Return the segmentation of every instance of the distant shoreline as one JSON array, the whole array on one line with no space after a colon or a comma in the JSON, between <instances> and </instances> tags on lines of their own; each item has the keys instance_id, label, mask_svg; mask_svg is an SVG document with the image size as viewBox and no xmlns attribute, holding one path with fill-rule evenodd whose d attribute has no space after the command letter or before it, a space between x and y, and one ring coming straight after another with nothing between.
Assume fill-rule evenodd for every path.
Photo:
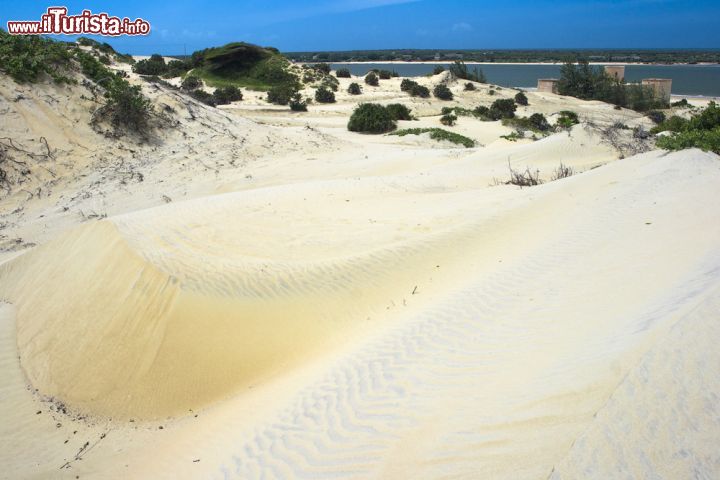
<instances>
[{"instance_id":1,"label":"distant shoreline","mask_svg":"<svg viewBox=\"0 0 720 480\"><path fill-rule=\"evenodd\" d=\"M294 62L299 65L306 64L324 63L335 64L356 64L360 65L365 64L396 64L401 65L424 64L453 64L454 61L441 60L437 61L379 61L324 61L302 62ZM699 63L657 63L635 62L589 62L590 65L609 66L631 66L635 65L642 66L720 66L720 64L707 62ZM465 65L546 65L553 66L562 65L566 62L487 62L465 61Z\"/></svg>"}]
</instances>

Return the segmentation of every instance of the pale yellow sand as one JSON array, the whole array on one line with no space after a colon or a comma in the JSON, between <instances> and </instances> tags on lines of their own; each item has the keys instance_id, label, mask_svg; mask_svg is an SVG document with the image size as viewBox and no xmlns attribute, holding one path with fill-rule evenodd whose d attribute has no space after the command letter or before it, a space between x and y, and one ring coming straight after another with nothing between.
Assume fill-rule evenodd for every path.
<instances>
[{"instance_id":1,"label":"pale yellow sand","mask_svg":"<svg viewBox=\"0 0 720 480\"><path fill-rule=\"evenodd\" d=\"M184 106L176 94L148 89L148 94L178 110L184 137L171 131L155 146L126 145L111 159L98 159L96 152L117 145L86 128L80 117L74 130L63 117L81 116L81 110L46 109L53 122L37 119L46 95L62 95L49 86L45 92L4 85L4 100L22 90L33 102L5 102L4 128L28 145L43 131L64 161L54 173L27 180L42 191L29 197L20 191L3 200L4 235L39 245L0 256L0 426L2 475L8 478L656 478L712 478L720 475L718 399L717 308L720 298L719 158L696 150L669 154L656 151L616 161L620 153L603 141L597 127L582 125L536 142L499 140L509 129L463 117L454 129L486 145L469 150L419 137L380 137L352 134L343 128L355 100L339 96L338 105L313 105L306 115L265 108L257 96L220 110ZM531 92L528 113L573 109L592 124L645 124L646 119L602 105ZM546 180L560 162L575 167L578 175L536 187L491 186L494 178L507 178L507 165L539 169ZM436 126L440 102L412 100L397 93L397 79L362 97L409 103L423 118L403 126ZM465 94L457 84L458 104L489 102L486 91ZM62 402L71 415L55 411Z\"/></svg>"}]
</instances>

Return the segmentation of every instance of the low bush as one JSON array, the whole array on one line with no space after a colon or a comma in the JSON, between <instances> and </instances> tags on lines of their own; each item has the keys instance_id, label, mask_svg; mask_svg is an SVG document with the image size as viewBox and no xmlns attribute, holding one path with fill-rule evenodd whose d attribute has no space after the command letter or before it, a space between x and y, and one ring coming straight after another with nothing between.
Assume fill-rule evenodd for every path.
<instances>
[{"instance_id":1,"label":"low bush","mask_svg":"<svg viewBox=\"0 0 720 480\"><path fill-rule=\"evenodd\" d=\"M239 88L230 85L228 86L220 87L216 89L213 94L217 105L231 104L230 103L235 101L239 101L243 99L243 95Z\"/></svg>"},{"instance_id":2,"label":"low bush","mask_svg":"<svg viewBox=\"0 0 720 480\"><path fill-rule=\"evenodd\" d=\"M453 100L453 95L451 91L447 86L443 84L438 84L440 85L435 86L433 92L434 96L442 100Z\"/></svg>"},{"instance_id":3,"label":"low bush","mask_svg":"<svg viewBox=\"0 0 720 480\"><path fill-rule=\"evenodd\" d=\"M291 111L299 112L303 111L307 111L307 100L303 100L301 95L298 93L293 96L294 97L290 100L289 104Z\"/></svg>"},{"instance_id":4,"label":"low bush","mask_svg":"<svg viewBox=\"0 0 720 480\"><path fill-rule=\"evenodd\" d=\"M377 74L380 79L390 79L392 76L392 72L391 72L387 70L379 70Z\"/></svg>"},{"instance_id":5,"label":"low bush","mask_svg":"<svg viewBox=\"0 0 720 480\"><path fill-rule=\"evenodd\" d=\"M488 95L492 96L496 95L496 91L493 89L491 89L488 91Z\"/></svg>"},{"instance_id":6,"label":"low bush","mask_svg":"<svg viewBox=\"0 0 720 480\"><path fill-rule=\"evenodd\" d=\"M527 106L528 104L528 99L525 93L523 92L518 92L515 96L515 102L519 105L523 106Z\"/></svg>"},{"instance_id":7,"label":"low bush","mask_svg":"<svg viewBox=\"0 0 720 480\"><path fill-rule=\"evenodd\" d=\"M360 95L362 92L362 87L357 83L354 82L349 85L348 90L347 90L349 94L354 95Z\"/></svg>"},{"instance_id":8,"label":"low bush","mask_svg":"<svg viewBox=\"0 0 720 480\"><path fill-rule=\"evenodd\" d=\"M447 114L443 115L440 119L440 121L443 125L450 126L454 126L457 120L457 115L451 114Z\"/></svg>"},{"instance_id":9,"label":"low bush","mask_svg":"<svg viewBox=\"0 0 720 480\"><path fill-rule=\"evenodd\" d=\"M400 89L401 87L401 91L408 92L412 89L413 86L418 85L417 82L414 81L407 78L404 78L401 82Z\"/></svg>"},{"instance_id":10,"label":"low bush","mask_svg":"<svg viewBox=\"0 0 720 480\"><path fill-rule=\"evenodd\" d=\"M483 106L478 106L473 110L473 114L477 117L484 119L490 120L490 111L489 107Z\"/></svg>"},{"instance_id":11,"label":"low bush","mask_svg":"<svg viewBox=\"0 0 720 480\"><path fill-rule=\"evenodd\" d=\"M315 100L320 103L332 103L336 102L334 93L330 90L324 87L321 87L316 90L315 95Z\"/></svg>"},{"instance_id":12,"label":"low bush","mask_svg":"<svg viewBox=\"0 0 720 480\"><path fill-rule=\"evenodd\" d=\"M336 74L335 74L337 78L351 78L351 74L348 68L341 68L336 70Z\"/></svg>"},{"instance_id":13,"label":"low bush","mask_svg":"<svg viewBox=\"0 0 720 480\"><path fill-rule=\"evenodd\" d=\"M366 75L364 80L366 84L373 86L378 86L379 84L378 76L373 72L371 72Z\"/></svg>"},{"instance_id":14,"label":"low bush","mask_svg":"<svg viewBox=\"0 0 720 480\"><path fill-rule=\"evenodd\" d=\"M575 125L579 123L579 119L577 114L574 111L561 111L556 122L556 125L561 128L568 129Z\"/></svg>"},{"instance_id":15,"label":"low bush","mask_svg":"<svg viewBox=\"0 0 720 480\"><path fill-rule=\"evenodd\" d=\"M318 63L311 65L311 68L317 71L321 72L326 75L329 75L331 71L331 66L327 63Z\"/></svg>"},{"instance_id":16,"label":"low bush","mask_svg":"<svg viewBox=\"0 0 720 480\"><path fill-rule=\"evenodd\" d=\"M271 87L267 93L267 101L274 104L281 105L287 105L293 97L297 94L299 89L298 86L290 83L286 83Z\"/></svg>"},{"instance_id":17,"label":"low bush","mask_svg":"<svg viewBox=\"0 0 720 480\"><path fill-rule=\"evenodd\" d=\"M168 70L168 66L162 56L158 54L153 54L150 58L136 62L133 67L133 72L143 75L164 75Z\"/></svg>"},{"instance_id":18,"label":"low bush","mask_svg":"<svg viewBox=\"0 0 720 480\"><path fill-rule=\"evenodd\" d=\"M469 82L464 84L464 91L475 91L476 89L475 85L473 83Z\"/></svg>"},{"instance_id":19,"label":"low bush","mask_svg":"<svg viewBox=\"0 0 720 480\"><path fill-rule=\"evenodd\" d=\"M180 76L184 74L192 68L190 64L184 61L178 60L172 60L167 63L167 67L165 72L163 75L164 78L171 78Z\"/></svg>"},{"instance_id":20,"label":"low bush","mask_svg":"<svg viewBox=\"0 0 720 480\"><path fill-rule=\"evenodd\" d=\"M335 77L328 75L323 78L323 79L320 86L333 91L334 92L338 92L339 82Z\"/></svg>"},{"instance_id":21,"label":"low bush","mask_svg":"<svg viewBox=\"0 0 720 480\"><path fill-rule=\"evenodd\" d=\"M414 97L427 98L431 97L430 96L430 91L427 87L418 84L414 85L410 91L410 95Z\"/></svg>"},{"instance_id":22,"label":"low bush","mask_svg":"<svg viewBox=\"0 0 720 480\"><path fill-rule=\"evenodd\" d=\"M679 117L674 116L661 124L653 130L673 132L657 139L657 146L666 150L679 150L689 148L698 148L720 154L720 108L715 102L711 102L706 108L693 116L688 120L684 120Z\"/></svg>"},{"instance_id":23,"label":"low bush","mask_svg":"<svg viewBox=\"0 0 720 480\"><path fill-rule=\"evenodd\" d=\"M21 36L11 35L0 29L0 69L18 83L42 81L43 75L47 75L57 83L62 83L71 80L65 74L69 67L72 54L65 45L39 36Z\"/></svg>"},{"instance_id":24,"label":"low bush","mask_svg":"<svg viewBox=\"0 0 720 480\"><path fill-rule=\"evenodd\" d=\"M425 133L429 133L431 139L438 141L448 141L457 144L462 145L467 148L471 148L475 146L475 141L462 135L439 128L414 128L410 129L404 129L388 134L391 135L403 136L410 135L420 135Z\"/></svg>"},{"instance_id":25,"label":"low bush","mask_svg":"<svg viewBox=\"0 0 720 480\"><path fill-rule=\"evenodd\" d=\"M402 104L390 104L385 107L393 120L412 120L413 118L410 109L406 106Z\"/></svg>"},{"instance_id":26,"label":"low bush","mask_svg":"<svg viewBox=\"0 0 720 480\"><path fill-rule=\"evenodd\" d=\"M396 128L396 124L389 112L384 106L378 104L366 103L358 106L353 112L348 123L348 130L355 132L370 133L376 134L389 132Z\"/></svg>"},{"instance_id":27,"label":"low bush","mask_svg":"<svg viewBox=\"0 0 720 480\"><path fill-rule=\"evenodd\" d=\"M192 91L202 87L204 82L199 78L195 76L188 76L181 82L181 89L188 91Z\"/></svg>"},{"instance_id":28,"label":"low bush","mask_svg":"<svg viewBox=\"0 0 720 480\"><path fill-rule=\"evenodd\" d=\"M215 96L203 90L198 89L196 90L189 91L189 95L193 98L207 105L214 107L218 104L217 103Z\"/></svg>"},{"instance_id":29,"label":"low bush","mask_svg":"<svg viewBox=\"0 0 720 480\"><path fill-rule=\"evenodd\" d=\"M548 132L552 128L544 115L536 112L529 117L516 117L503 119L503 125L510 126L523 130L530 130L541 133Z\"/></svg>"},{"instance_id":30,"label":"low bush","mask_svg":"<svg viewBox=\"0 0 720 480\"><path fill-rule=\"evenodd\" d=\"M488 117L493 120L500 120L506 118L514 118L517 107L513 99L499 99L494 101L490 108L488 112Z\"/></svg>"},{"instance_id":31,"label":"low bush","mask_svg":"<svg viewBox=\"0 0 720 480\"><path fill-rule=\"evenodd\" d=\"M670 106L676 108L687 108L691 107L691 106L687 100L687 99L684 98L676 102L671 103Z\"/></svg>"}]
</instances>

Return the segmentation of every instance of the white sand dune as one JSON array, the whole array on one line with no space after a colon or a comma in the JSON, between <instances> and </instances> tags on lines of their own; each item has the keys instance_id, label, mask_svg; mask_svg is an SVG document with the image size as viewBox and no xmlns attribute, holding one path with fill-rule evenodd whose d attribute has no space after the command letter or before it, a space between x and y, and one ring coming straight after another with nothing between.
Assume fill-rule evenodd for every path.
<instances>
[{"instance_id":1,"label":"white sand dune","mask_svg":"<svg viewBox=\"0 0 720 480\"><path fill-rule=\"evenodd\" d=\"M347 115L358 100L339 94L336 106L313 105L306 115L268 110L254 94L227 108L211 110L162 87L143 86L156 104L169 106L178 125L146 146L116 142L86 128L85 108L66 107L81 99L81 90L0 85L4 128L29 149L44 132L58 160L33 166L33 176L1 201L2 239L20 246L0 255L0 458L3 478L490 478L494 479L655 478L715 478L720 476L718 309L720 302L719 157L695 150L670 154L654 151L617 161L620 152L602 138L600 126L619 121L642 126L647 119L603 105L531 92L528 111L551 115L568 107L580 113L584 124L535 142L509 142L498 138L511 130L497 123L461 118L454 130L484 144L468 150L422 137L367 136L346 132ZM399 80L390 80L362 98L408 103L421 118L401 126L435 126L442 101L409 99L398 94ZM574 176L527 189L493 184L508 177L508 167L538 169L546 181L560 162L577 170ZM511 91L465 93L455 84L458 106L515 94Z\"/></svg>"}]
</instances>

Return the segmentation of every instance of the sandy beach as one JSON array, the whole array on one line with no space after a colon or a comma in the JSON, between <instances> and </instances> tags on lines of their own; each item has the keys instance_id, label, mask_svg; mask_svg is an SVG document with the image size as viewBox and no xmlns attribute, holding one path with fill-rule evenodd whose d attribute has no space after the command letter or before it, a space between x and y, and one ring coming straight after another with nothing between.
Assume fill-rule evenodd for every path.
<instances>
[{"instance_id":1,"label":"sandy beach","mask_svg":"<svg viewBox=\"0 0 720 480\"><path fill-rule=\"evenodd\" d=\"M123 70L172 124L141 144L90 127L92 104L84 85L19 84L0 73L0 127L32 171L0 199L0 425L2 478L169 478L354 478L477 478L510 479L717 478L720 474L720 353L716 345L720 336L720 157L695 149L669 153L633 136L633 128L653 126L645 115L603 103L532 91L517 115L541 113L554 122L563 109L578 113L580 124L538 139L507 140L514 128L461 115L451 128L440 125L441 107L486 105L517 94L514 89L479 84L473 92L445 74L415 79L429 87L445 81L454 94L452 101L411 97L400 91L400 78L387 79L355 96L346 93L349 84L363 78L340 78L336 104L312 103L305 113L266 103L265 93L243 89L244 100L213 109L164 84L145 82L126 65L113 63L112 69ZM473 149L419 135L367 135L347 131L348 117L360 102L406 104L418 120L398 121L398 128L442 127L475 140ZM506 184L511 169L538 171L543 184L527 188ZM573 168L573 176L552 181L560 164Z\"/></svg>"}]
</instances>

